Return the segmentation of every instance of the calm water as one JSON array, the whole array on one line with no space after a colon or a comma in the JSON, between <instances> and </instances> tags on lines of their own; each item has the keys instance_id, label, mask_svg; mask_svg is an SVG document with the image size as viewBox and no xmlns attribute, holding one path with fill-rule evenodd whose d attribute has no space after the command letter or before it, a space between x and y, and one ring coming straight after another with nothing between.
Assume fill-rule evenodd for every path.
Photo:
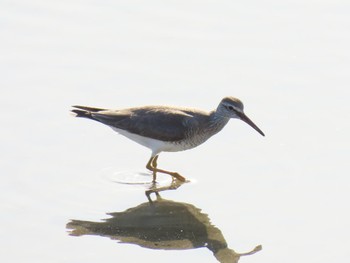
<instances>
[{"instance_id":1,"label":"calm water","mask_svg":"<svg viewBox=\"0 0 350 263\"><path fill-rule=\"evenodd\" d=\"M146 4L134 1L85 2L75 1L2 1L0 5L1 28L0 55L1 79L0 113L2 124L0 131L2 155L1 160L0 209L0 258L2 262L193 262L217 262L215 255L223 262L234 262L239 253L248 252L259 244L264 248L256 254L240 258L239 262L346 262L350 256L348 241L350 225L349 200L349 123L350 17L350 5L344 1L288 1L284 3L251 1L239 4L226 1L212 3L192 1L178 2L151 1ZM244 101L246 114L266 133L264 138L243 122L232 119L223 131L198 148L180 153L163 153L159 159L159 167L179 172L192 181L174 189L161 191L161 200L151 193L151 204L144 192L149 189L151 177L144 168L150 156L148 150L118 135L108 128L88 120L76 119L69 115L70 105L78 104L117 108L150 104L165 104L197 107L211 111L226 95L237 96ZM165 175L159 175L159 187L167 187L172 181Z\"/></svg>"}]
</instances>

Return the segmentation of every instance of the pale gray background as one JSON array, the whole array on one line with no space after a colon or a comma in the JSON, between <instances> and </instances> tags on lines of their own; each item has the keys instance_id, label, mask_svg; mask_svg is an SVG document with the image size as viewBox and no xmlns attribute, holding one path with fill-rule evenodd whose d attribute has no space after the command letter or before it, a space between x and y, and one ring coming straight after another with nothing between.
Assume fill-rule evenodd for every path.
<instances>
[{"instance_id":1,"label":"pale gray background","mask_svg":"<svg viewBox=\"0 0 350 263\"><path fill-rule=\"evenodd\" d=\"M240 262L316 262L345 262L349 260L350 215L349 210L349 164L350 1L325 0L261 1L117 1L32 1L0 0L0 120L1 170L0 199L0 262L124 262L216 262L210 251L203 249L184 251L155 251L94 236L70 237L64 228L69 219L98 220L106 217L105 213L122 211L146 201L142 187L124 186L113 182L121 174L142 172L150 153L145 149L97 123L72 118L68 112L71 104L79 104L106 107L124 107L151 104L168 104L197 107L210 110L216 107L223 96L232 95L242 99L247 113L266 134L265 139L247 125L236 120L230 122L222 132L200 147L187 152L162 154L159 160L161 167L178 171L194 181L175 191L163 193L163 198L190 203L203 210L223 233L230 247L238 251L246 251L261 243L265 249L254 256L242 258Z\"/></svg>"}]
</instances>

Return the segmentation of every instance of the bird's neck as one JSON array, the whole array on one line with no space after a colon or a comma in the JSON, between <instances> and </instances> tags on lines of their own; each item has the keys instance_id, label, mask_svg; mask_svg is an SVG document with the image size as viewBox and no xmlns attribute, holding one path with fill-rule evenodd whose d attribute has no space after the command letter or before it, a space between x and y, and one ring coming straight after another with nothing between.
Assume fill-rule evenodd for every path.
<instances>
[{"instance_id":1,"label":"bird's neck","mask_svg":"<svg viewBox=\"0 0 350 263\"><path fill-rule=\"evenodd\" d=\"M211 111L209 117L209 128L213 134L215 134L223 129L223 128L228 122L230 118L223 116L220 114L215 110L213 111Z\"/></svg>"}]
</instances>

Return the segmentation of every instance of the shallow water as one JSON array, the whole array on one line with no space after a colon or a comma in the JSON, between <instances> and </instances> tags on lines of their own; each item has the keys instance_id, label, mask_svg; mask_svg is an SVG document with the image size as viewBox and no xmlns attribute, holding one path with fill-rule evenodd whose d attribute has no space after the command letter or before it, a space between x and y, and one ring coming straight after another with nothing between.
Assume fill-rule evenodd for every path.
<instances>
[{"instance_id":1,"label":"shallow water","mask_svg":"<svg viewBox=\"0 0 350 263\"><path fill-rule=\"evenodd\" d=\"M239 4L226 1L216 3L189 1L185 3L153 1L146 4L128 1L98 2L7 1L0 3L2 41L0 45L1 63L0 130L1 156L0 257L3 262L122 262L180 262L217 262L211 249L214 243L221 248L225 244L237 253L248 252L261 243L263 249L256 254L240 258L240 262L346 262L349 257L348 243L350 215L347 205L349 198L349 103L350 38L348 33L350 6L343 1L297 1L281 3L276 1L262 3L255 1ZM200 147L180 153L161 153L159 167L178 172L191 181L174 190L160 191L166 211L186 211L170 217L147 219L153 228L158 224L169 228L167 239L155 235L136 239L132 234L143 233L141 227L124 235L98 231L85 227L88 221L93 227L98 221L109 229L116 225L112 216L146 207L151 218L152 206L144 192L151 187L151 177L145 167L150 155L149 151L97 123L72 117L69 113L70 106L76 104L119 108L152 104L180 105L210 110L216 107L221 98L228 95L239 97L245 104L245 112L266 133L264 138L245 123L233 119L222 131ZM79 236L72 236L72 220L86 223ZM157 187L165 187L172 183L168 175L159 175ZM157 206L156 196L153 192L150 196ZM191 218L186 224L181 215ZM174 232L178 242L172 242Z\"/></svg>"}]
</instances>

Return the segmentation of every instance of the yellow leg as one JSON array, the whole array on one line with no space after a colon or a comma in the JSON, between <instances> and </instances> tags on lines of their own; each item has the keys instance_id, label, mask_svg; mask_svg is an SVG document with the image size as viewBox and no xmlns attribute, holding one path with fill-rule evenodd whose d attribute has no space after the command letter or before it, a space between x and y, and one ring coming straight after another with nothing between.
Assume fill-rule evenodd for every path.
<instances>
[{"instance_id":1,"label":"yellow leg","mask_svg":"<svg viewBox=\"0 0 350 263\"><path fill-rule=\"evenodd\" d=\"M151 167L152 167L154 168L153 173L153 182L156 182L156 175L157 163L158 155L157 155L152 159L151 157L152 162L151 160Z\"/></svg>"},{"instance_id":2,"label":"yellow leg","mask_svg":"<svg viewBox=\"0 0 350 263\"><path fill-rule=\"evenodd\" d=\"M158 155L154 156L152 156L148 162L146 166L146 168L152 171L153 173L153 182L157 181L156 180L156 173L158 172L168 174L182 182L185 182L186 180L184 177L179 174L175 172L165 171L167 170L159 169L157 167L157 163Z\"/></svg>"}]
</instances>

